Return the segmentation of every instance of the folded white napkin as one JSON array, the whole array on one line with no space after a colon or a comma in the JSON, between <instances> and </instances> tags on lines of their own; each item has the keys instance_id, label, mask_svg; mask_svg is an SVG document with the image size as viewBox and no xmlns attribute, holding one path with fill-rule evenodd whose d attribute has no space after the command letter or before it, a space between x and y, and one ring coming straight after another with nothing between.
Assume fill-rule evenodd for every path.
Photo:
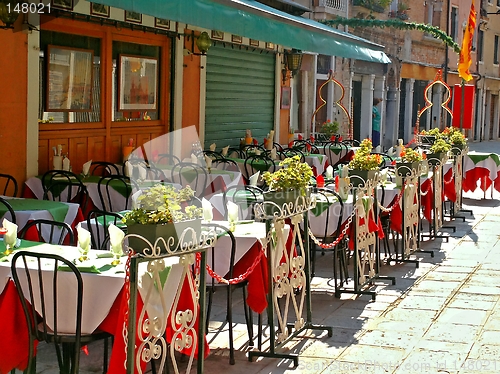
<instances>
[{"instance_id":1,"label":"folded white napkin","mask_svg":"<svg viewBox=\"0 0 500 374\"><path fill-rule=\"evenodd\" d=\"M197 164L198 164L198 158L193 152L190 157L191 157L191 162Z\"/></svg>"},{"instance_id":2,"label":"folded white napkin","mask_svg":"<svg viewBox=\"0 0 500 374\"><path fill-rule=\"evenodd\" d=\"M216 147L216 143L212 143L209 148L211 152L212 151L215 151Z\"/></svg>"},{"instance_id":3,"label":"folded white napkin","mask_svg":"<svg viewBox=\"0 0 500 374\"><path fill-rule=\"evenodd\" d=\"M276 148L272 148L270 152L270 155L271 159L276 160L277 158L277 153Z\"/></svg>"},{"instance_id":4,"label":"folded white napkin","mask_svg":"<svg viewBox=\"0 0 500 374\"><path fill-rule=\"evenodd\" d=\"M78 241L78 245L82 250L87 252L90 250L91 236L90 232L86 229L81 226L81 223L79 223L76 228L77 229Z\"/></svg>"},{"instance_id":5,"label":"folded white napkin","mask_svg":"<svg viewBox=\"0 0 500 374\"><path fill-rule=\"evenodd\" d=\"M82 174L85 175L89 175L90 168L92 163L92 160L90 160L83 164L82 169Z\"/></svg>"},{"instance_id":6,"label":"folded white napkin","mask_svg":"<svg viewBox=\"0 0 500 374\"><path fill-rule=\"evenodd\" d=\"M130 162L126 162L125 165L124 172L125 176L130 177L133 173L133 166Z\"/></svg>"},{"instance_id":7,"label":"folded white napkin","mask_svg":"<svg viewBox=\"0 0 500 374\"><path fill-rule=\"evenodd\" d=\"M206 166L207 168L211 168L212 166L212 158L206 155L205 154L205 158Z\"/></svg>"},{"instance_id":8,"label":"folded white napkin","mask_svg":"<svg viewBox=\"0 0 500 374\"><path fill-rule=\"evenodd\" d=\"M238 220L239 206L233 202L232 201L228 201L227 203L228 221L231 222L236 223Z\"/></svg>"},{"instance_id":9,"label":"folded white napkin","mask_svg":"<svg viewBox=\"0 0 500 374\"><path fill-rule=\"evenodd\" d=\"M257 149L255 151L255 155L261 155L261 150Z\"/></svg>"},{"instance_id":10,"label":"folded white napkin","mask_svg":"<svg viewBox=\"0 0 500 374\"><path fill-rule=\"evenodd\" d=\"M223 156L227 156L229 147L229 145L225 147L223 147L221 152Z\"/></svg>"},{"instance_id":11,"label":"folded white napkin","mask_svg":"<svg viewBox=\"0 0 500 374\"><path fill-rule=\"evenodd\" d=\"M131 209L135 209L139 207L138 199L141 194L142 194L142 190L139 190L135 192L131 195Z\"/></svg>"},{"instance_id":12,"label":"folded white napkin","mask_svg":"<svg viewBox=\"0 0 500 374\"><path fill-rule=\"evenodd\" d=\"M7 231L4 235L4 242L9 245L11 246L15 246L17 242L17 234L18 226L15 224L9 221L8 219L4 218L3 221L3 228L7 230Z\"/></svg>"},{"instance_id":13,"label":"folded white napkin","mask_svg":"<svg viewBox=\"0 0 500 374\"><path fill-rule=\"evenodd\" d=\"M70 171L70 160L66 157L65 157L62 162L62 167L64 171Z\"/></svg>"},{"instance_id":14,"label":"folded white napkin","mask_svg":"<svg viewBox=\"0 0 500 374\"><path fill-rule=\"evenodd\" d=\"M250 186L257 186L258 180L260 175L260 171L257 171L256 173L251 176L250 175L249 182Z\"/></svg>"},{"instance_id":15,"label":"folded white napkin","mask_svg":"<svg viewBox=\"0 0 500 374\"><path fill-rule=\"evenodd\" d=\"M141 180L146 180L147 178L147 169L144 167L140 165L137 166L138 170L139 178Z\"/></svg>"},{"instance_id":16,"label":"folded white napkin","mask_svg":"<svg viewBox=\"0 0 500 374\"><path fill-rule=\"evenodd\" d=\"M114 225L114 224L110 223L108 226L108 229L110 241L110 248L113 253L123 253L123 249L122 244L125 234L122 230Z\"/></svg>"},{"instance_id":17,"label":"folded white napkin","mask_svg":"<svg viewBox=\"0 0 500 374\"><path fill-rule=\"evenodd\" d=\"M327 179L333 179L333 175L334 171L333 167L330 165L326 168L325 175Z\"/></svg>"},{"instance_id":18,"label":"folded white napkin","mask_svg":"<svg viewBox=\"0 0 500 374\"><path fill-rule=\"evenodd\" d=\"M213 217L213 207L211 203L206 199L203 196L202 200L203 218L203 219L208 222L212 221Z\"/></svg>"}]
</instances>

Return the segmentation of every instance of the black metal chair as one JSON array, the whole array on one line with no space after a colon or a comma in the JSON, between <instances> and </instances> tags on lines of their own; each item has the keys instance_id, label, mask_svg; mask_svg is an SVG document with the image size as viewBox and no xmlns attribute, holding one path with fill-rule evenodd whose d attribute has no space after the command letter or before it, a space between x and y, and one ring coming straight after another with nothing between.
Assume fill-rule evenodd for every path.
<instances>
[{"instance_id":1,"label":"black metal chair","mask_svg":"<svg viewBox=\"0 0 500 374\"><path fill-rule=\"evenodd\" d=\"M129 177L118 175L113 175L111 176L103 176L98 182L98 192L101 204L102 210L109 212L117 212L129 209L129 202L132 194L138 187L134 184ZM123 202L120 206L117 201L117 200L112 197L118 193L124 197Z\"/></svg>"},{"instance_id":2,"label":"black metal chair","mask_svg":"<svg viewBox=\"0 0 500 374\"><path fill-rule=\"evenodd\" d=\"M90 175L97 176L122 175L118 167L115 163L104 161L93 161L90 168Z\"/></svg>"},{"instance_id":3,"label":"black metal chair","mask_svg":"<svg viewBox=\"0 0 500 374\"><path fill-rule=\"evenodd\" d=\"M204 196L206 189L208 185L208 174L206 169L200 165L194 163L186 162L182 162L173 166L171 173L171 181L179 184L184 187L190 185L195 192L195 197L200 197Z\"/></svg>"},{"instance_id":4,"label":"black metal chair","mask_svg":"<svg viewBox=\"0 0 500 374\"><path fill-rule=\"evenodd\" d=\"M0 205L1 205L5 206L6 210L5 214L6 213L9 212L11 216L9 220L13 223L16 224L16 217L15 212L11 205L8 201L8 199L3 199L5 198L0 197ZM5 215L2 216L4 217L0 216L0 218L5 218Z\"/></svg>"},{"instance_id":5,"label":"black metal chair","mask_svg":"<svg viewBox=\"0 0 500 374\"><path fill-rule=\"evenodd\" d=\"M97 340L105 340L103 373L107 373L107 338L112 336L106 332L97 331L91 334L81 334L83 295L83 282L80 272L72 262L60 256L52 254L23 251L18 251L13 257L11 267L12 277L19 295L28 328L29 342L28 366L24 373L34 373L36 369L36 359L34 345L35 341L43 341L54 344L56 351L60 373L77 374L79 370L80 355L81 347ZM61 314L74 313L74 323L71 327L71 331L60 331L57 316ZM69 299L67 294L61 295L59 290L69 287L75 287L74 298ZM62 265L69 271L64 271L64 276L60 269Z\"/></svg>"},{"instance_id":6,"label":"black metal chair","mask_svg":"<svg viewBox=\"0 0 500 374\"><path fill-rule=\"evenodd\" d=\"M24 226L19 233L19 239L25 239L28 234L30 238L37 236L37 241L46 243L62 245L64 242L66 237L69 237L67 245L75 245L75 238L74 233L70 225L64 222L42 219L37 219L29 222ZM47 233L44 236L43 233Z\"/></svg>"},{"instance_id":7,"label":"black metal chair","mask_svg":"<svg viewBox=\"0 0 500 374\"><path fill-rule=\"evenodd\" d=\"M203 152L203 156L208 157L209 157L213 160L217 160L224 159L224 156L219 152L218 151L204 150Z\"/></svg>"},{"instance_id":8,"label":"black metal chair","mask_svg":"<svg viewBox=\"0 0 500 374\"><path fill-rule=\"evenodd\" d=\"M181 159L177 156L173 154L168 153L164 153L162 154L158 154L158 158L155 164L160 165L174 165L181 162Z\"/></svg>"},{"instance_id":9,"label":"black metal chair","mask_svg":"<svg viewBox=\"0 0 500 374\"><path fill-rule=\"evenodd\" d=\"M342 200L338 194L334 190L327 188L318 188L316 193L322 197L326 203L330 199L335 198L339 203L339 208L334 217L330 217L330 209L326 209L325 215L325 229L320 237L316 236L319 242L323 244L329 244L334 242L341 233L344 205ZM334 251L333 262L333 270L336 288L337 288L337 280L339 279L341 283L346 282L348 278L347 259L347 238L342 238L340 242L330 250ZM317 250L314 243L310 243L311 273L313 277L315 273L316 254ZM333 219L337 219L334 231L329 230L330 222ZM321 248L322 255L325 255L325 249ZM339 270L337 275L337 269Z\"/></svg>"},{"instance_id":10,"label":"black metal chair","mask_svg":"<svg viewBox=\"0 0 500 374\"><path fill-rule=\"evenodd\" d=\"M41 181L44 192L43 200L78 203L83 211L84 213L88 199L88 192L86 187L78 175L68 171L58 170L50 170L43 174Z\"/></svg>"},{"instance_id":11,"label":"black metal chair","mask_svg":"<svg viewBox=\"0 0 500 374\"><path fill-rule=\"evenodd\" d=\"M215 168L221 170L232 171L237 172L241 172L241 171L237 163L233 160L224 158L219 158L221 159L217 159L213 160L212 164L212 168Z\"/></svg>"},{"instance_id":12,"label":"black metal chair","mask_svg":"<svg viewBox=\"0 0 500 374\"><path fill-rule=\"evenodd\" d=\"M274 172L276 169L276 165L274 161L270 158L264 154L259 155L252 155L247 157L244 162L244 168L245 172L243 176L245 178L246 184L249 184L251 176L257 171L266 172L264 171Z\"/></svg>"},{"instance_id":13,"label":"black metal chair","mask_svg":"<svg viewBox=\"0 0 500 374\"><path fill-rule=\"evenodd\" d=\"M87 228L91 234L91 247L98 250L108 250L109 238L109 229L108 231L109 223L121 228L121 229L126 232L126 227L122 221L123 216L117 213L94 209L95 210L90 211L87 217Z\"/></svg>"},{"instance_id":14,"label":"black metal chair","mask_svg":"<svg viewBox=\"0 0 500 374\"><path fill-rule=\"evenodd\" d=\"M227 294L226 319L227 319L229 335L229 364L235 365L234 352L233 323L232 317L233 291L238 288L242 288L244 301L247 297L246 292L247 280L236 284L231 284L219 283L212 277L210 281L207 281L207 289L208 295L206 324L208 333L209 322L212 306L214 292L221 287L226 288ZM214 270L217 257L229 258L229 270L227 274L221 275L224 279L228 280L233 279L234 273L234 268L236 245L236 240L232 232L226 227L213 223L202 224L208 228L216 231L219 237L228 237L231 243L226 246L219 245L216 250L215 247L209 248L211 259L206 263ZM250 341L249 345L253 346L253 326L251 309L244 303L244 311L248 334Z\"/></svg>"},{"instance_id":15,"label":"black metal chair","mask_svg":"<svg viewBox=\"0 0 500 374\"><path fill-rule=\"evenodd\" d=\"M14 197L17 196L18 188L18 184L16 180L12 175L0 173L0 195L6 196L10 196Z\"/></svg>"},{"instance_id":16,"label":"black metal chair","mask_svg":"<svg viewBox=\"0 0 500 374\"><path fill-rule=\"evenodd\" d=\"M223 200L224 208L226 209L228 201L231 201L236 204L240 207L239 212L240 215L239 219L246 220L251 219L255 219L254 208L255 204L263 202L263 190L255 186L246 185L242 186L232 186L227 189L223 194ZM227 210L225 213L225 217L227 220Z\"/></svg>"}]
</instances>

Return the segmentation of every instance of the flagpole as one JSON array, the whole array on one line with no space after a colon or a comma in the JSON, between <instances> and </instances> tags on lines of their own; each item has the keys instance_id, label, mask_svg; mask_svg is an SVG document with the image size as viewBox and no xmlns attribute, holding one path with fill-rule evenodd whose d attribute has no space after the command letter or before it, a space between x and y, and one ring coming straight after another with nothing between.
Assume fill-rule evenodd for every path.
<instances>
[{"instance_id":1,"label":"flagpole","mask_svg":"<svg viewBox=\"0 0 500 374\"><path fill-rule=\"evenodd\" d=\"M463 133L463 117L465 101L465 81L466 80L462 79L461 84L461 102L460 125L460 132Z\"/></svg>"}]
</instances>

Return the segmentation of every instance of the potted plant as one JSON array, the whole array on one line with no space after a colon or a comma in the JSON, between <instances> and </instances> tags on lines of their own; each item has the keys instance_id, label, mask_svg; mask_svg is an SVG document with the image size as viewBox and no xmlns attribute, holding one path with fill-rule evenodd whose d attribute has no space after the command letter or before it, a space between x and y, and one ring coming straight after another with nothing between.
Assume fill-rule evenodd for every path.
<instances>
[{"instance_id":1,"label":"potted plant","mask_svg":"<svg viewBox=\"0 0 500 374\"><path fill-rule=\"evenodd\" d=\"M295 202L299 196L306 196L310 193L308 188L313 174L311 167L306 163L302 162L299 154L292 157L286 158L279 163L280 168L274 172L264 172L261 177L268 187L268 191L264 193L264 200L274 202L281 207L286 203Z\"/></svg>"},{"instance_id":2,"label":"potted plant","mask_svg":"<svg viewBox=\"0 0 500 374\"><path fill-rule=\"evenodd\" d=\"M188 205L194 196L194 192L190 186L177 190L174 186L158 184L143 191L137 200L137 207L130 211L124 214L123 221L127 226L127 230L128 234L136 234L144 237L154 244L159 236L163 238L171 251L175 250L179 243L179 239L184 230L190 227L194 230L190 232L200 232L201 226L202 208L194 205ZM138 237L129 237L129 245L137 252L142 253L146 243ZM162 248L162 252L167 250ZM191 239L192 235L188 237Z\"/></svg>"},{"instance_id":3,"label":"potted plant","mask_svg":"<svg viewBox=\"0 0 500 374\"><path fill-rule=\"evenodd\" d=\"M403 148L399 156L400 160L396 162L396 171L399 176L403 177L411 175L413 170L417 170L420 163L426 158L426 154L417 151L411 148L402 147Z\"/></svg>"},{"instance_id":4,"label":"potted plant","mask_svg":"<svg viewBox=\"0 0 500 374\"><path fill-rule=\"evenodd\" d=\"M372 154L373 145L370 139L364 139L360 145L360 149L358 149L349 163L349 174L350 180L354 187L359 187L364 185L367 180L374 179L382 161L382 156L379 154Z\"/></svg>"},{"instance_id":5,"label":"potted plant","mask_svg":"<svg viewBox=\"0 0 500 374\"><path fill-rule=\"evenodd\" d=\"M430 148L427 157L429 164L435 166L439 164L443 164L446 157L447 153L451 149L451 145L443 138L438 138L433 144Z\"/></svg>"},{"instance_id":6,"label":"potted plant","mask_svg":"<svg viewBox=\"0 0 500 374\"><path fill-rule=\"evenodd\" d=\"M443 132L447 137L448 141L451 145L451 152L455 155L459 155L465 147L467 140L464 135L459 129L452 127L447 127Z\"/></svg>"},{"instance_id":7,"label":"potted plant","mask_svg":"<svg viewBox=\"0 0 500 374\"><path fill-rule=\"evenodd\" d=\"M326 135L327 139L329 139L337 134L338 134L339 128L339 123L336 121L331 121L328 119L327 121L323 122L320 129L320 133L322 133Z\"/></svg>"}]
</instances>

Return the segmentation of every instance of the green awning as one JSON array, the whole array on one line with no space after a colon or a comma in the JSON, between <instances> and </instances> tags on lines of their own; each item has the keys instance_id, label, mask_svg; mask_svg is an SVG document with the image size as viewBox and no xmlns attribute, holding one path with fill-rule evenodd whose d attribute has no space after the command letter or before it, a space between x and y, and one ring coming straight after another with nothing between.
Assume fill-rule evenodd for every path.
<instances>
[{"instance_id":1,"label":"green awning","mask_svg":"<svg viewBox=\"0 0 500 374\"><path fill-rule=\"evenodd\" d=\"M391 61L383 51L384 47L354 35L334 29L315 21L283 12L253 0L93 0L93 2L183 23L213 30L217 30L262 41L270 42L287 47L310 52L381 63L390 63Z\"/></svg>"}]
</instances>

